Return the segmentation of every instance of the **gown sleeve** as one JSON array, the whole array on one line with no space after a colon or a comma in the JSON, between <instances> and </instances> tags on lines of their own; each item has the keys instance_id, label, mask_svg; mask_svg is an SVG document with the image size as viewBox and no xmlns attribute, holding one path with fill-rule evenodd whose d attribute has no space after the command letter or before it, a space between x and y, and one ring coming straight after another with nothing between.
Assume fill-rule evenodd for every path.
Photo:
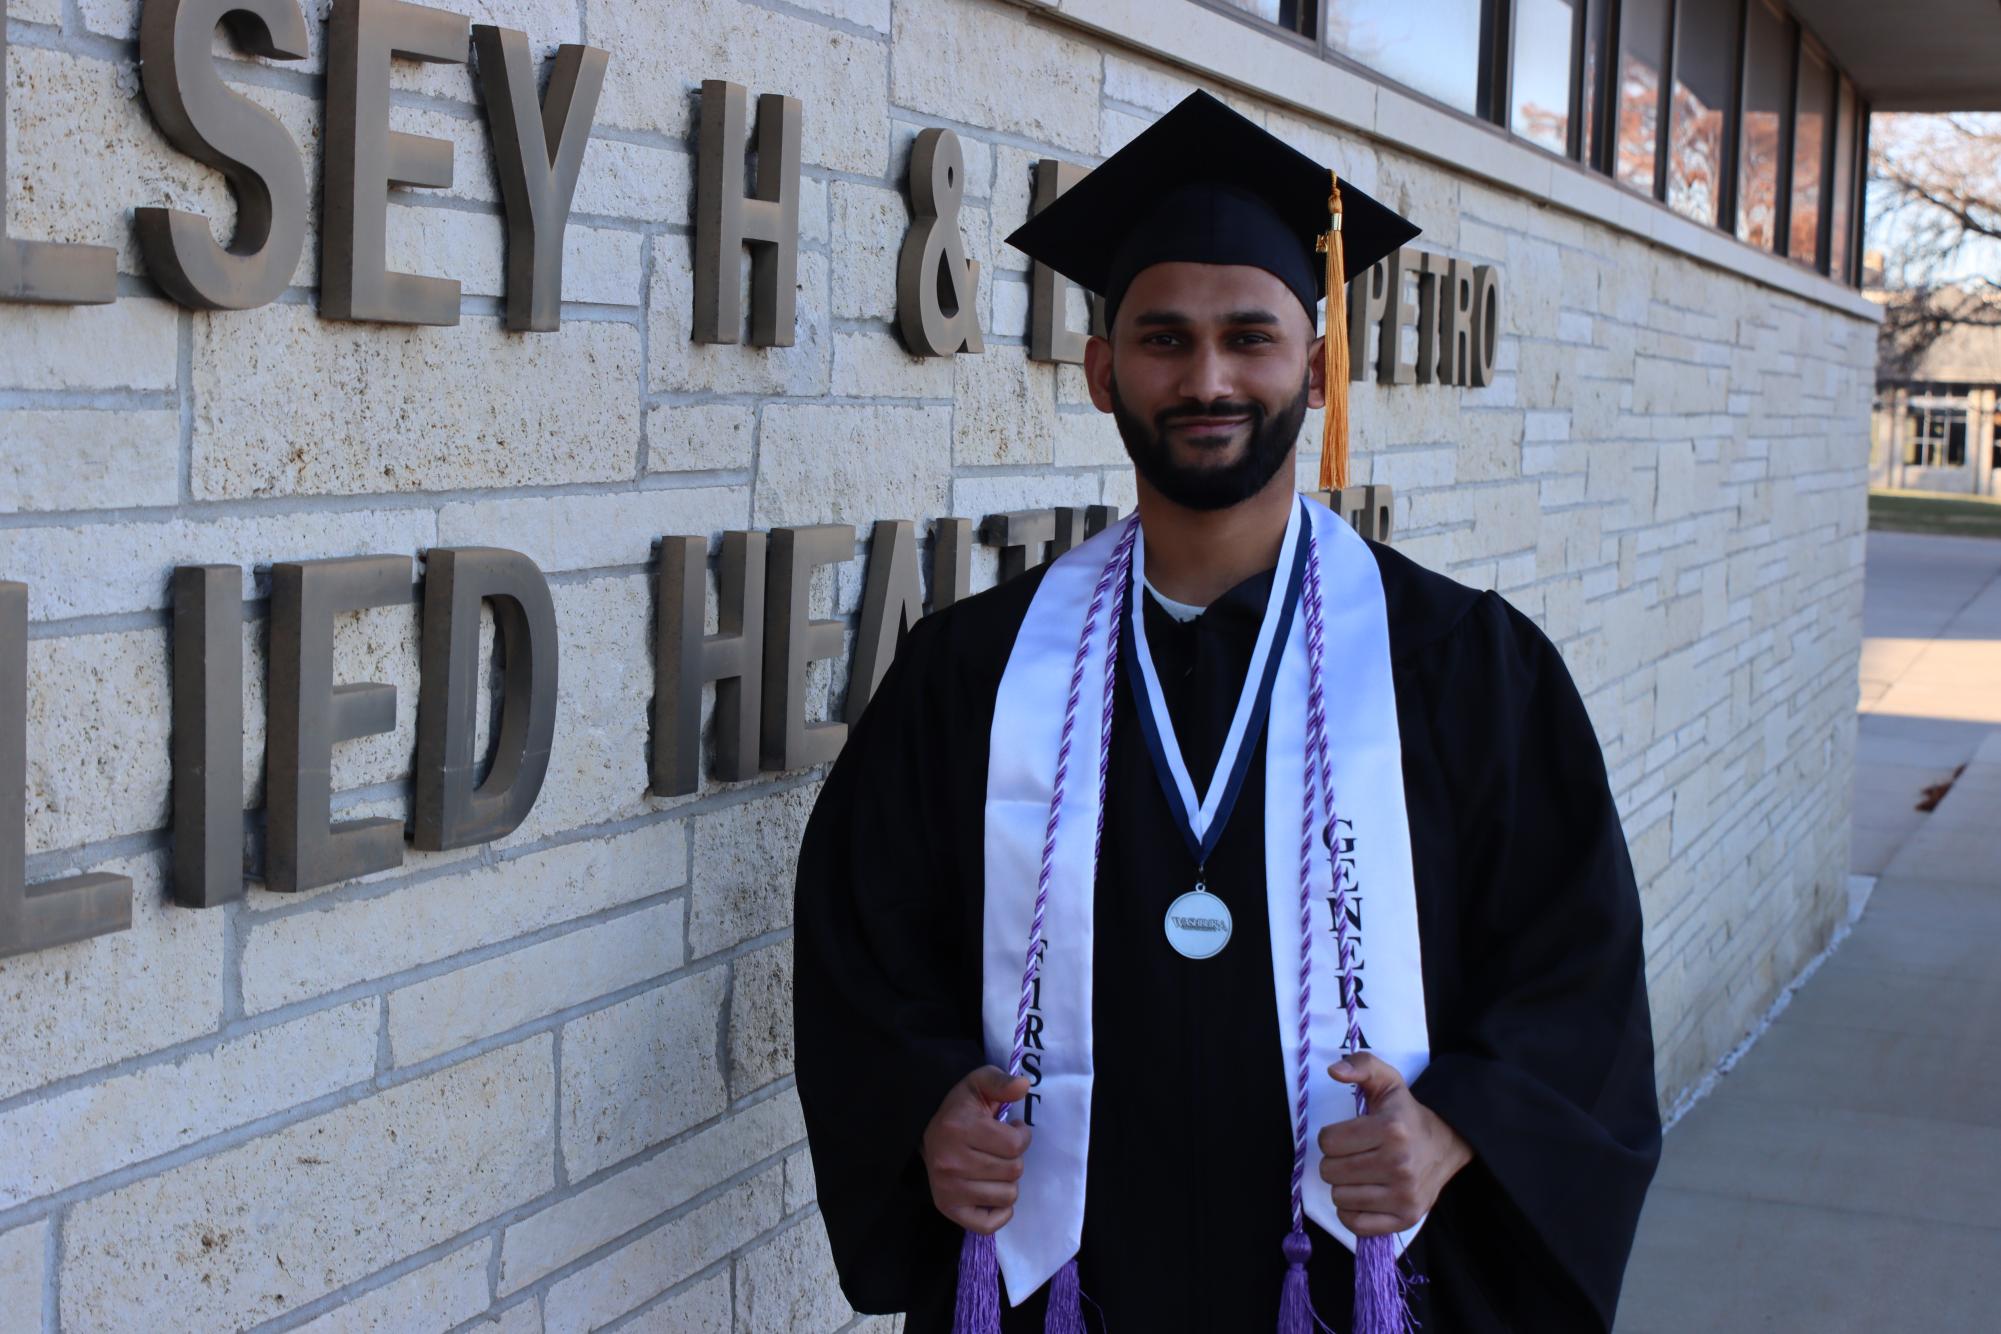
<instances>
[{"instance_id":1,"label":"gown sleeve","mask_svg":"<svg viewBox=\"0 0 2001 1334\"><path fill-rule=\"evenodd\" d=\"M1595 731L1557 650L1533 623L1491 592L1482 596L1431 656L1433 732L1455 815L1461 974L1446 1013L1435 1017L1432 1062L1412 1087L1413 1095L1457 1129L1477 1159L1446 1192L1484 1287L1501 1310L1539 1313L1536 1329L1609 1330L1643 1198L1658 1161L1660 1138L1639 901L1628 852Z\"/></svg>"},{"instance_id":2,"label":"gown sleeve","mask_svg":"<svg viewBox=\"0 0 2001 1334\"><path fill-rule=\"evenodd\" d=\"M794 999L797 1076L821 1207L844 1294L862 1312L906 1311L936 1304L940 1287L956 1275L960 1231L935 1210L919 1153L921 1134L950 1087L985 1061L979 1032L978 959L966 957L966 923L979 909L956 856L969 812L977 820L980 792L966 792L968 751L985 754L984 723L969 717L934 615L914 625L824 784L802 842L797 871ZM974 747L965 744L973 727L983 728Z\"/></svg>"}]
</instances>

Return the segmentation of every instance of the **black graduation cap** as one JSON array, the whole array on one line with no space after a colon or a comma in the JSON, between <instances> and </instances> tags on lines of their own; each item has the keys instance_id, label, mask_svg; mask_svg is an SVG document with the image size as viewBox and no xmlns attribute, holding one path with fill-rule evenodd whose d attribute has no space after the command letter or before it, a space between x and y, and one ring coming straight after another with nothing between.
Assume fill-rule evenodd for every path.
<instances>
[{"instance_id":1,"label":"black graduation cap","mask_svg":"<svg viewBox=\"0 0 2001 1334\"><path fill-rule=\"evenodd\" d=\"M1106 299L1114 310L1131 279L1151 264L1174 261L1249 265L1266 269L1288 284L1311 314L1325 293L1325 261L1316 243L1329 229L1333 175L1327 169L1203 91L1196 91L1008 237L1007 242ZM1354 187L1342 182L1340 189L1343 281L1350 280L1417 235L1419 228Z\"/></svg>"}]
</instances>

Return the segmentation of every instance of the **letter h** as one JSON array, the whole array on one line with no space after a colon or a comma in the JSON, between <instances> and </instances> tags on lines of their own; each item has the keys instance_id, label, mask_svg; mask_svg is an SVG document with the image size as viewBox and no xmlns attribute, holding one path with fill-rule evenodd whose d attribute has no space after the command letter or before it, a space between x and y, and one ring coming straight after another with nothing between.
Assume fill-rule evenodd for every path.
<instances>
[{"instance_id":1,"label":"letter h","mask_svg":"<svg viewBox=\"0 0 2001 1334\"><path fill-rule=\"evenodd\" d=\"M668 537L662 541L655 632L655 691L652 707L651 793L665 797L695 792L699 784L701 688L708 680L717 682L715 714L717 742L713 776L731 782L756 777L760 760L761 695L767 543L766 534L750 532L725 532L718 574L719 634L705 636L707 542L702 537Z\"/></svg>"},{"instance_id":2,"label":"letter h","mask_svg":"<svg viewBox=\"0 0 2001 1334\"><path fill-rule=\"evenodd\" d=\"M740 343L743 319L737 255L744 244L752 246L752 312L750 342L758 346L792 346L794 339L798 243L801 103L795 98L766 93L759 97L756 193L745 195L746 91L734 82L710 79L703 82L699 142L695 260L693 341L704 343Z\"/></svg>"}]
</instances>

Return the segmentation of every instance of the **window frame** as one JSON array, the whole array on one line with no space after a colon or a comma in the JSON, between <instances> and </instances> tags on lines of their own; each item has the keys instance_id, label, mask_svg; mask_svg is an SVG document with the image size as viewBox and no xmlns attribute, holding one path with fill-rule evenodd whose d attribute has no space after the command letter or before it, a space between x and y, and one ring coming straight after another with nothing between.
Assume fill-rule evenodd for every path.
<instances>
[{"instance_id":1,"label":"window frame","mask_svg":"<svg viewBox=\"0 0 2001 1334\"><path fill-rule=\"evenodd\" d=\"M1859 290L1862 285L1864 266L1863 246L1866 236L1864 215L1868 198L1867 177L1869 158L1869 139L1873 108L1858 88L1856 96L1857 128L1855 138L1856 159L1852 182L1854 196L1850 212L1850 242L1848 250L1848 272L1840 280L1846 285Z\"/></svg>"},{"instance_id":2,"label":"window frame","mask_svg":"<svg viewBox=\"0 0 2001 1334\"><path fill-rule=\"evenodd\" d=\"M1292 43L1303 49L1323 56L1327 53L1320 39L1326 7L1322 0L1301 0L1302 4L1312 5L1312 14L1309 20L1310 32L1301 32L1274 21L1267 20L1227 0L1189 0L1200 7L1242 23L1256 30Z\"/></svg>"},{"instance_id":3,"label":"window frame","mask_svg":"<svg viewBox=\"0 0 2001 1334\"><path fill-rule=\"evenodd\" d=\"M1872 108L1861 88L1853 88L1855 118L1848 198L1848 252L1840 273L1832 272L1832 230L1841 86L1853 78L1785 0L1735 0L1732 95L1726 103L1716 216L1696 219L1668 203L1675 84L1686 0L1663 0L1665 20L1657 97L1652 190L1644 191L1620 179L1616 171L1621 77L1632 0L1576 0L1572 19L1566 143L1563 153L1513 130L1512 85L1521 0L1481 0L1474 110L1448 103L1334 47L1326 37L1335 0L1299 0L1309 32L1292 29L1224 0L1191 0L1195 5L1287 43L1329 65L1458 120L1500 134L1506 141L1562 160L1633 195L1647 198L1679 219L1717 231L1749 251L1785 259L1854 291L1860 289L1866 228L1868 136ZM1788 25L1791 57L1780 135L1774 245L1770 251L1738 237L1751 6L1764 3ZM1801 66L1810 50L1832 74L1821 153L1818 213L1813 256L1805 261L1791 254L1794 166ZM1587 88L1584 76L1587 53L1595 56L1596 76Z\"/></svg>"},{"instance_id":4,"label":"window frame","mask_svg":"<svg viewBox=\"0 0 2001 1334\"><path fill-rule=\"evenodd\" d=\"M1604 110L1609 118L1604 136L1604 166L1595 168L1622 189L1641 197L1650 197L1665 208L1666 166L1668 153L1674 62L1674 44L1679 18L1679 0L1662 0L1666 13L1655 106L1656 123L1651 191L1644 191L1620 178L1617 171L1618 124L1622 106L1619 92L1626 48L1628 0L1615 0L1607 26L1606 57L1601 63L1610 84Z\"/></svg>"},{"instance_id":5,"label":"window frame","mask_svg":"<svg viewBox=\"0 0 2001 1334\"><path fill-rule=\"evenodd\" d=\"M1740 172L1733 173L1733 205L1728 226L1721 228L1738 243L1779 258L1786 258L1790 235L1792 193L1791 184L1801 25L1789 10L1775 0L1745 0L1739 34L1738 91L1736 102L1735 153L1741 156L1745 101L1749 91L1749 28L1753 5L1762 5L1777 16L1785 26L1789 41L1786 76L1775 161L1773 244L1769 250L1737 237L1738 211L1742 204Z\"/></svg>"},{"instance_id":6,"label":"window frame","mask_svg":"<svg viewBox=\"0 0 2001 1334\"><path fill-rule=\"evenodd\" d=\"M1787 120L1787 139L1785 210L1784 257L1825 276L1829 269L1833 177L1840 85L1845 74L1828 49L1796 17L1792 15L1795 34L1791 110ZM1795 191L1790 187L1797 154L1792 152L1800 107L1800 78L1809 54L1819 60L1829 72L1827 105L1822 108L1824 123L1820 156L1814 255L1808 260L1791 254L1791 214Z\"/></svg>"},{"instance_id":7,"label":"window frame","mask_svg":"<svg viewBox=\"0 0 2001 1334\"><path fill-rule=\"evenodd\" d=\"M1737 201L1738 152L1745 73L1749 6L1762 0L1724 0L1735 6L1733 65L1729 81L1731 92L1724 104L1725 123L1722 132L1722 159L1718 165L1719 177L1715 213L1705 224L1725 231L1734 237ZM1667 198L1673 129L1674 93L1685 9L1690 0L1670 0L1669 75L1663 79L1663 94L1666 105L1661 124L1662 149L1657 168L1657 199L1680 216L1704 222L1673 207Z\"/></svg>"},{"instance_id":8,"label":"window frame","mask_svg":"<svg viewBox=\"0 0 2001 1334\"><path fill-rule=\"evenodd\" d=\"M1581 143L1576 159L1579 164L1601 176L1611 177L1613 173L1612 157L1616 140L1618 36L1622 19L1623 0L1589 0L1602 8L1603 22L1599 33L1595 84L1587 93L1593 100L1591 123L1596 136L1591 143ZM1580 47L1578 82L1583 80L1582 51ZM1587 16L1585 42L1590 41Z\"/></svg>"},{"instance_id":9,"label":"window frame","mask_svg":"<svg viewBox=\"0 0 2001 1334\"><path fill-rule=\"evenodd\" d=\"M1505 17L1492 20L1502 34L1493 77L1496 108L1495 124L1513 141L1569 162L1582 162L1586 146L1583 141L1584 104L1589 91L1583 87L1584 58L1589 40L1589 12L1594 8L1608 8L1617 0L1572 0L1573 18L1570 45L1565 149L1560 153L1546 145L1514 131L1513 76L1519 31L1519 0L1497 0L1488 7L1490 12L1505 11Z\"/></svg>"},{"instance_id":10,"label":"window frame","mask_svg":"<svg viewBox=\"0 0 2001 1334\"><path fill-rule=\"evenodd\" d=\"M1511 142L1536 146L1509 130L1506 103L1507 71L1497 73L1496 38L1496 15L1505 9L1509 11L1508 23L1499 29L1512 38L1511 0L1477 0L1481 7L1481 31L1475 68L1477 79L1473 111L1451 104L1398 79L1395 75L1362 62L1331 44L1326 35L1332 6L1315 0L1317 51L1321 59L1449 115L1501 132ZM1284 35L1285 30L1237 10L1237 15L1261 29ZM1205 7L1216 7L1224 0L1194 0Z\"/></svg>"}]
</instances>

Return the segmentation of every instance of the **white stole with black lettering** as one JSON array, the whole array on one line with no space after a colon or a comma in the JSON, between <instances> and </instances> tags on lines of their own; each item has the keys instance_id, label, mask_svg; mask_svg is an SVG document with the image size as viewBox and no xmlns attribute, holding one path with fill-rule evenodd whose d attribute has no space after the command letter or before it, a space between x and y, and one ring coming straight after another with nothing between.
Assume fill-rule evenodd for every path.
<instances>
[{"instance_id":1,"label":"white stole with black lettering","mask_svg":"<svg viewBox=\"0 0 2001 1334\"><path fill-rule=\"evenodd\" d=\"M1384 594L1377 560L1360 537L1325 507L1309 500L1306 511L1318 542L1323 597L1325 697L1340 845L1351 858L1350 930L1359 940L1363 1032L1372 1051L1414 1081L1429 1058L1411 854ZM1010 1304L1024 1301L1076 1252L1082 1235L1093 1074L1093 851L1098 810L1097 767L1108 605L1089 645L1045 917L1044 954L1024 1070L1032 1079L1034 1131L1014 1217L996 1236ZM1091 595L1124 526L1116 525L1054 561L1031 602L1002 678L992 723L985 811L983 955L983 1034L988 1059L1004 1069L1009 1063L1071 669ZM1265 792L1266 890L1277 1002L1276 1027L1265 1035L1281 1044L1286 1083L1271 1090L1292 1122L1297 1073L1299 848L1308 674L1303 608L1284 646L1269 716ZM1352 1090L1324 1073L1340 1053L1346 1028L1334 946L1328 849L1315 838L1310 1085L1309 1135L1353 1115ZM1355 1247L1316 1171L1320 1154L1309 1138L1306 1212L1322 1229ZM1164 934L1115 948L1168 949ZM1161 1106L1162 1126L1175 1122L1176 1108ZM1114 785L1107 800L1133 800Z\"/></svg>"}]
</instances>

